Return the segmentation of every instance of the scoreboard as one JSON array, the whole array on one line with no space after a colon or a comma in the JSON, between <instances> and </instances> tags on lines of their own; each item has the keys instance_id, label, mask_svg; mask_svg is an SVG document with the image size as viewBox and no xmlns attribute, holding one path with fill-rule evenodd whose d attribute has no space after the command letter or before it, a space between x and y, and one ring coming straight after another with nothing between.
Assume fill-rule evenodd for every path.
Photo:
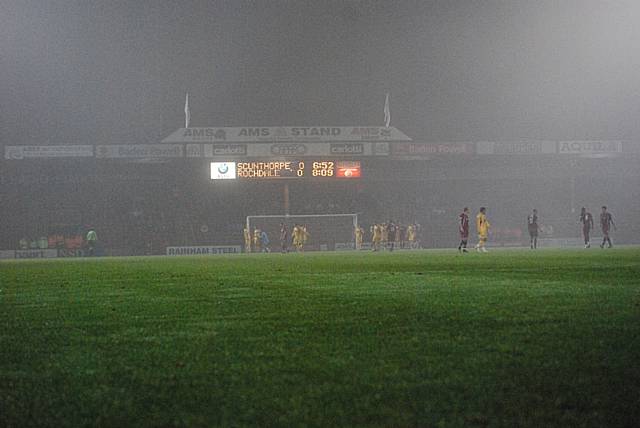
<instances>
[{"instance_id":1,"label":"scoreboard","mask_svg":"<svg viewBox=\"0 0 640 428\"><path fill-rule=\"evenodd\" d=\"M263 180L280 179L323 178L349 179L360 178L362 173L360 161L341 161L322 159L315 160L260 160L243 162L211 162L211 180L226 179L253 180L259 181Z\"/></svg>"}]
</instances>

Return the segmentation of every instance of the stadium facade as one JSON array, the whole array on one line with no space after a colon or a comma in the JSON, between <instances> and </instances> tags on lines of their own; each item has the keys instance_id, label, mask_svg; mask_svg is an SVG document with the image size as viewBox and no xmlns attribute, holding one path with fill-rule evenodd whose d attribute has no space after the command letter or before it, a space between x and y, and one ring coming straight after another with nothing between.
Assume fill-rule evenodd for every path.
<instances>
[{"instance_id":1,"label":"stadium facade","mask_svg":"<svg viewBox=\"0 0 640 428\"><path fill-rule=\"evenodd\" d=\"M636 219L640 210L640 144L630 141L549 141L535 140L428 142L412 139L394 127L358 126L302 126L294 127L223 127L181 128L157 144L5 146L0 175L1 218L0 227L0 250L11 251L43 237L58 236L57 247L66 247L66 255L82 254L58 239L83 234L89 226L97 229L105 254L165 254L168 248L220 248L214 254L243 244L242 227L248 215L357 213L366 230L373 222L393 221L420 224L422 246L444 247L456 245L456 217L462 207L486 206L494 227L493 245L520 245L526 242L526 216L535 206L540 213L544 238L557 244L578 242L581 233L576 219L581 206L586 206L597 216L600 205L608 205L624 231L613 238L620 244L640 241L640 226Z\"/></svg>"}]
</instances>

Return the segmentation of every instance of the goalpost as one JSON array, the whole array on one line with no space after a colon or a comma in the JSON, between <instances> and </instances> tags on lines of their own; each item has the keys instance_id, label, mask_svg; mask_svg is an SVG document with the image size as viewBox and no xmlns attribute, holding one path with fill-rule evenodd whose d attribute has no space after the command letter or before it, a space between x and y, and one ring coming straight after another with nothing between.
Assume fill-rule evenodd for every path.
<instances>
[{"instance_id":1,"label":"goalpost","mask_svg":"<svg viewBox=\"0 0 640 428\"><path fill-rule=\"evenodd\" d=\"M267 233L272 251L280 251L281 247L280 236L280 224L284 223L287 227L289 232L287 247L292 250L292 232L295 225L306 226L309 238L305 245L305 250L311 250L318 251L355 249L354 229L358 226L358 213L350 214L322 214L300 215L251 215L246 217L246 227L252 237L256 228Z\"/></svg>"}]
</instances>

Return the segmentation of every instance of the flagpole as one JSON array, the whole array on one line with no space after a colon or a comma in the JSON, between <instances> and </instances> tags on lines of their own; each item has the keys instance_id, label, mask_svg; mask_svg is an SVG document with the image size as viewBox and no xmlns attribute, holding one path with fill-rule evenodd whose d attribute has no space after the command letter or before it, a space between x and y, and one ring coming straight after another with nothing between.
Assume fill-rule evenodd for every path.
<instances>
[{"instance_id":1,"label":"flagpole","mask_svg":"<svg viewBox=\"0 0 640 428\"><path fill-rule=\"evenodd\" d=\"M389 93L387 92L386 94L384 107L385 123L385 127L389 128L391 118L389 102Z\"/></svg>"},{"instance_id":2,"label":"flagpole","mask_svg":"<svg viewBox=\"0 0 640 428\"><path fill-rule=\"evenodd\" d=\"M185 128L189 128L190 120L189 98L189 95L187 91L186 95L184 111L185 113Z\"/></svg>"}]
</instances>

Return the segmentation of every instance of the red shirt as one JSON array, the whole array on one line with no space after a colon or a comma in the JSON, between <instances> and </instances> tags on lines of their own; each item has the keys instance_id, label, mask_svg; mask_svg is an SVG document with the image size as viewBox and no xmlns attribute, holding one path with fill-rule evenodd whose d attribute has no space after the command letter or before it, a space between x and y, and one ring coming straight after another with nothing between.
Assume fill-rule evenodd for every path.
<instances>
[{"instance_id":1,"label":"red shirt","mask_svg":"<svg viewBox=\"0 0 640 428\"><path fill-rule=\"evenodd\" d=\"M464 212L462 212L459 216L459 230L462 236L467 236L469 232L469 215Z\"/></svg>"},{"instance_id":2,"label":"red shirt","mask_svg":"<svg viewBox=\"0 0 640 428\"><path fill-rule=\"evenodd\" d=\"M603 231L608 231L610 228L612 222L612 215L608 212L601 214L600 219L601 227Z\"/></svg>"}]
</instances>

